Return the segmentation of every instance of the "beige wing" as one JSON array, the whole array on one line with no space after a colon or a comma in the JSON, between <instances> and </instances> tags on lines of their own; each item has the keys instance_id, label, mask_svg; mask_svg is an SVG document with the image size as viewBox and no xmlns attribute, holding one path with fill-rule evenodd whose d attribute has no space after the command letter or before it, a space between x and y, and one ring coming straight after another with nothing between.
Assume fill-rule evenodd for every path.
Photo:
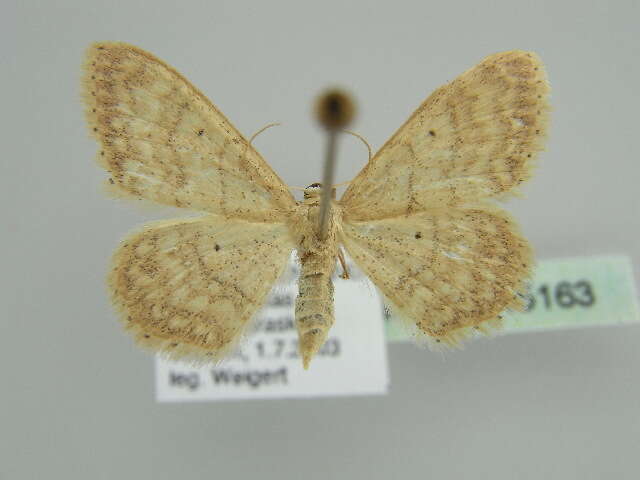
<instances>
[{"instance_id":1,"label":"beige wing","mask_svg":"<svg viewBox=\"0 0 640 480\"><path fill-rule=\"evenodd\" d=\"M533 52L511 51L489 56L476 66L433 93L379 151L351 183L340 202L348 219L363 220L405 215L429 209L472 202L482 198L503 196L529 178L537 152L542 149L548 121L548 98L549 88L542 63Z\"/></svg>"},{"instance_id":2,"label":"beige wing","mask_svg":"<svg viewBox=\"0 0 640 480\"><path fill-rule=\"evenodd\" d=\"M485 334L489 327L499 327L499 314L506 308L517 308L521 307L518 293L522 292L531 267L532 260L529 245L519 234L513 220L503 211L493 206L484 204L472 207L442 208L391 218L343 223L341 241L354 260L390 301L403 320L416 325L420 331L436 341L452 346L478 329Z\"/></svg>"},{"instance_id":3,"label":"beige wing","mask_svg":"<svg viewBox=\"0 0 640 480\"><path fill-rule=\"evenodd\" d=\"M169 205L234 217L262 221L272 221L284 218L295 205L295 201L282 181L261 157L213 104L183 77L169 66L145 51L123 43L96 43L89 48L84 64L83 91L88 121L93 135L100 143L99 162L111 175L109 182L114 193Z\"/></svg>"},{"instance_id":4,"label":"beige wing","mask_svg":"<svg viewBox=\"0 0 640 480\"><path fill-rule=\"evenodd\" d=\"M219 359L235 346L253 315L262 304L275 281L283 272L293 247L285 224L271 223L252 223L241 220L223 220L215 215L192 219L160 222L150 225L126 238L114 256L109 281L113 302L126 329L130 331L141 346L164 353L170 357L203 361Z\"/></svg>"}]
</instances>

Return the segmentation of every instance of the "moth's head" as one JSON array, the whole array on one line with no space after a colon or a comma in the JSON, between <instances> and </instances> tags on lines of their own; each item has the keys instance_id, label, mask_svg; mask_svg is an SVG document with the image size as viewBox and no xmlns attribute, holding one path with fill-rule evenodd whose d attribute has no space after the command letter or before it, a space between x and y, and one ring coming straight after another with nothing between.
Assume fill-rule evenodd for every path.
<instances>
[{"instance_id":1,"label":"moth's head","mask_svg":"<svg viewBox=\"0 0 640 480\"><path fill-rule=\"evenodd\" d=\"M319 183L313 183L304 189L304 198L305 200L318 198L319 199L322 193L322 185Z\"/></svg>"}]
</instances>

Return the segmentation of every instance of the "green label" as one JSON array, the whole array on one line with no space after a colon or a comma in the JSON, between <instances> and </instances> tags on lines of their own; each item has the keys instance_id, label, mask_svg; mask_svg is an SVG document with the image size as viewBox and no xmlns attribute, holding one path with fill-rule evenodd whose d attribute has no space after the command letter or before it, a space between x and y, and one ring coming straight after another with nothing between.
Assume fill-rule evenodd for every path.
<instances>
[{"instance_id":1,"label":"green label","mask_svg":"<svg viewBox=\"0 0 640 480\"><path fill-rule=\"evenodd\" d=\"M631 262L627 256L611 256L572 258L542 261L537 265L527 298L527 308L526 312L504 312L504 333L595 326L626 324L640 322L640 317ZM387 339L391 341L407 341L409 337L401 323L385 310Z\"/></svg>"}]
</instances>

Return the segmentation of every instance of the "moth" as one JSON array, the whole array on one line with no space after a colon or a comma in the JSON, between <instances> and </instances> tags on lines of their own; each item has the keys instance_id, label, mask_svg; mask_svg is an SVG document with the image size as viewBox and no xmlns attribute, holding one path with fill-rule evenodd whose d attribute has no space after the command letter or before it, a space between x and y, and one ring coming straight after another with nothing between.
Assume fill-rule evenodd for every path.
<instances>
[{"instance_id":1,"label":"moth","mask_svg":"<svg viewBox=\"0 0 640 480\"><path fill-rule=\"evenodd\" d=\"M295 311L300 353L305 368L324 342L334 321L332 276L343 247L399 314L433 345L455 345L478 332L487 333L500 326L501 311L522 306L519 297L532 270L532 250L512 218L494 202L514 194L530 176L547 131L549 86L543 66L536 54L517 50L494 54L431 94L353 179L340 199L331 201L326 238L321 239L317 231L321 185L306 188L303 201L296 201L289 189L254 148L198 89L170 66L141 49L122 43L96 43L87 50L82 83L86 115L91 132L100 144L98 162L110 174L106 184L113 194L203 213L196 217L150 223L125 238L115 253L108 278L112 300L122 322L140 345L174 358L216 362L232 351L283 271L294 248L301 266Z\"/></svg>"}]
</instances>

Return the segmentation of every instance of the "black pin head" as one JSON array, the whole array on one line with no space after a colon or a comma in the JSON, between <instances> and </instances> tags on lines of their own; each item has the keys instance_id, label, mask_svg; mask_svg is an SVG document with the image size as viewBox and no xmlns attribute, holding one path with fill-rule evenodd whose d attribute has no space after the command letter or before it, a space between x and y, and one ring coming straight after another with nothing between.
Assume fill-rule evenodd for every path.
<instances>
[{"instance_id":1,"label":"black pin head","mask_svg":"<svg viewBox=\"0 0 640 480\"><path fill-rule=\"evenodd\" d=\"M317 98L315 105L315 112L318 122L324 127L331 130L344 129L351 123L355 115L356 108L355 103L350 95L341 90L336 89L332 89L326 91Z\"/></svg>"}]
</instances>

